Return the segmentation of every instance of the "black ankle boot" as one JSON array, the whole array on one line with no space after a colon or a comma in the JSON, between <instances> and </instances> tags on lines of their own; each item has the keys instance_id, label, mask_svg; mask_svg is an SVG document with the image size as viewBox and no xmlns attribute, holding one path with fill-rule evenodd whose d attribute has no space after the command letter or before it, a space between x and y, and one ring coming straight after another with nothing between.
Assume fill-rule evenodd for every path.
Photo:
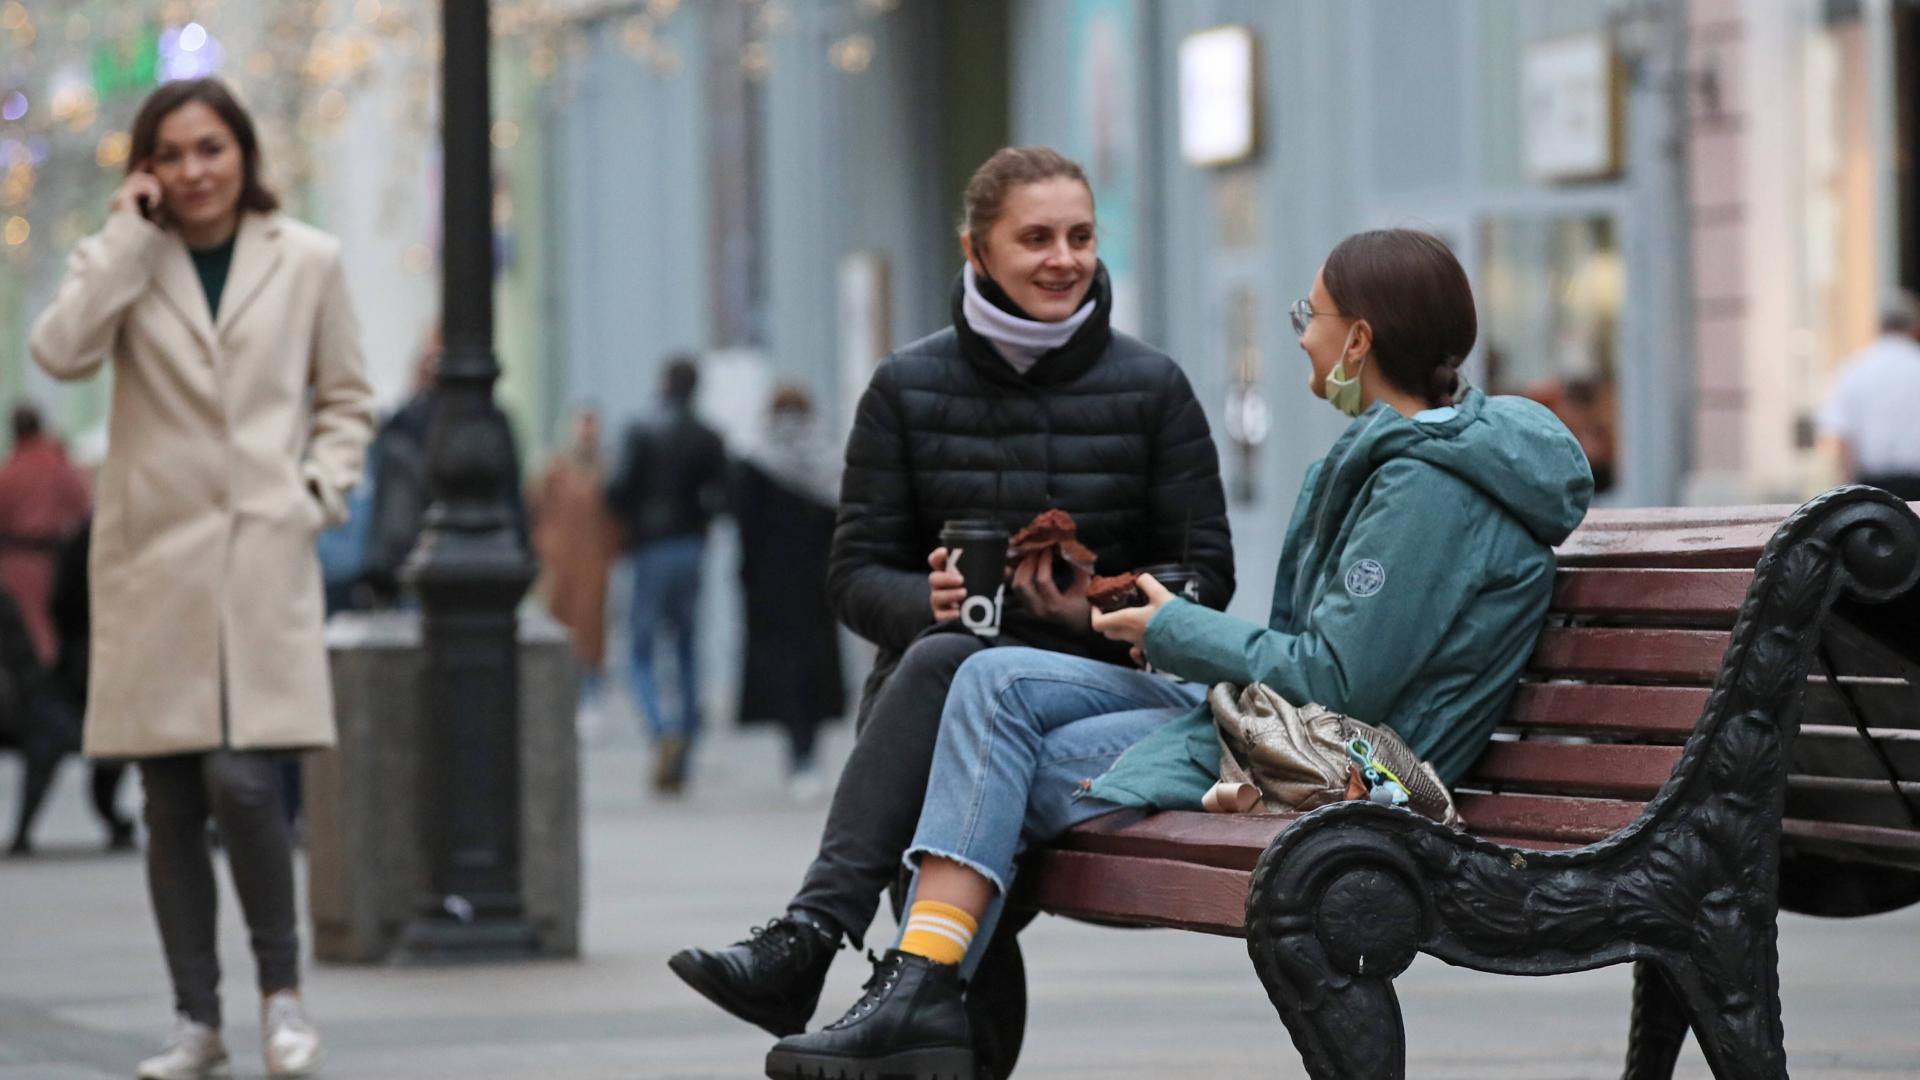
<instances>
[{"instance_id":1,"label":"black ankle boot","mask_svg":"<svg viewBox=\"0 0 1920 1080\"><path fill-rule=\"evenodd\" d=\"M753 929L749 938L723 949L685 949L669 960L670 969L694 989L730 1013L779 1037L803 1032L814 1011L831 962L840 945L836 935L790 915Z\"/></svg>"},{"instance_id":2,"label":"black ankle boot","mask_svg":"<svg viewBox=\"0 0 1920 1080\"><path fill-rule=\"evenodd\" d=\"M816 1032L782 1039L767 1055L767 1076L778 1080L975 1080L971 1032L964 1000L964 985L957 966L937 963L919 956L891 950L876 961L864 995L843 1018Z\"/></svg>"}]
</instances>

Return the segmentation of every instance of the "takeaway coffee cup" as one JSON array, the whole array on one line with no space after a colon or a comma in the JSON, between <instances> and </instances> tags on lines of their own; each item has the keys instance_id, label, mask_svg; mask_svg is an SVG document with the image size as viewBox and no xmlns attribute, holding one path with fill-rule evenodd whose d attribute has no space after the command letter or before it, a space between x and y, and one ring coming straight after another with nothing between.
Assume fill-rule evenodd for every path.
<instances>
[{"instance_id":1,"label":"takeaway coffee cup","mask_svg":"<svg viewBox=\"0 0 1920 1080\"><path fill-rule=\"evenodd\" d=\"M944 522L939 541L948 550L949 566L961 572L966 593L961 605L961 622L971 633L990 639L999 636L1005 589L1005 567L1010 534L996 522L985 519L957 519Z\"/></svg>"},{"instance_id":2,"label":"takeaway coffee cup","mask_svg":"<svg viewBox=\"0 0 1920 1080\"><path fill-rule=\"evenodd\" d=\"M1141 568L1135 573L1150 575L1173 595L1195 602L1200 602L1199 579L1193 570L1182 564L1161 564Z\"/></svg>"},{"instance_id":3,"label":"takeaway coffee cup","mask_svg":"<svg viewBox=\"0 0 1920 1080\"><path fill-rule=\"evenodd\" d=\"M1135 573L1150 575L1176 597L1182 598L1198 603L1200 599L1198 576L1188 567L1180 564L1161 564L1142 568ZM1145 672L1181 681L1186 681L1159 670L1149 663L1143 665Z\"/></svg>"}]
</instances>

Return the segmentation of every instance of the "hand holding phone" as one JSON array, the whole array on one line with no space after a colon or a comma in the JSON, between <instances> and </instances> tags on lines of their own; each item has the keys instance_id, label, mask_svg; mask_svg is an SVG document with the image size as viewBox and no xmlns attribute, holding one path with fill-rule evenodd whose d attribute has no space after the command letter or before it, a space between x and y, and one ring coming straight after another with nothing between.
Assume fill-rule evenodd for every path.
<instances>
[{"instance_id":1,"label":"hand holding phone","mask_svg":"<svg viewBox=\"0 0 1920 1080\"><path fill-rule=\"evenodd\" d=\"M162 222L163 206L163 193L159 180L143 166L129 173L116 192L110 204L110 210L116 212L130 209L151 221L158 223Z\"/></svg>"}]
</instances>

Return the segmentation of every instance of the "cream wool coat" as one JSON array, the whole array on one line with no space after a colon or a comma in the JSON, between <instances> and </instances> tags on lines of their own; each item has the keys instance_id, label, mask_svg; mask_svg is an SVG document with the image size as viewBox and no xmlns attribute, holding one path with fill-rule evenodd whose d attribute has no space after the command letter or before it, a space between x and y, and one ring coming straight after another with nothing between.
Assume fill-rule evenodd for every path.
<instances>
[{"instance_id":1,"label":"cream wool coat","mask_svg":"<svg viewBox=\"0 0 1920 1080\"><path fill-rule=\"evenodd\" d=\"M107 459L97 484L91 550L92 649L84 750L95 757L140 757L211 750L316 747L333 743L334 727L315 541L319 530L345 519L345 494L358 481L371 431L371 396L336 240L310 227L278 215L244 214L216 322L183 241L125 210L77 246L58 296L32 329L34 361L57 379L85 379L111 361L113 382Z\"/></svg>"}]
</instances>

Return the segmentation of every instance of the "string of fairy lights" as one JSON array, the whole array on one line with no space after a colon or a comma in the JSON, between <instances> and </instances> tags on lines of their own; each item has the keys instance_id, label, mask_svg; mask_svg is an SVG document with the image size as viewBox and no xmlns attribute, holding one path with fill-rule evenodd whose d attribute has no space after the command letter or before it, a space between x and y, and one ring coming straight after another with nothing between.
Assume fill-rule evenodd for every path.
<instances>
[{"instance_id":1,"label":"string of fairy lights","mask_svg":"<svg viewBox=\"0 0 1920 1080\"><path fill-rule=\"evenodd\" d=\"M437 139L435 99L440 54L436 0L36 0L0 0L0 273L29 271L39 259L56 259L99 222L101 208L126 167L130 144L127 126L139 101L157 82L216 73L233 84L256 118L272 181L297 206L325 163L324 145L348 122L357 94L382 78L386 137L416 150L394 155L395 185L416 184L424 148ZM612 39L625 54L661 80L683 75L689 37L676 26L696 4L745 4L751 28L737 60L750 78L763 79L773 70L776 40L803 16L826 17L834 28L820 60L850 76L869 70L877 48L872 22L896 10L901 0L519 0L492 4L496 63L517 66L539 92L599 41ZM497 148L510 153L519 141L521 122L505 102L491 135ZM414 258L424 273L431 259Z\"/></svg>"}]
</instances>

